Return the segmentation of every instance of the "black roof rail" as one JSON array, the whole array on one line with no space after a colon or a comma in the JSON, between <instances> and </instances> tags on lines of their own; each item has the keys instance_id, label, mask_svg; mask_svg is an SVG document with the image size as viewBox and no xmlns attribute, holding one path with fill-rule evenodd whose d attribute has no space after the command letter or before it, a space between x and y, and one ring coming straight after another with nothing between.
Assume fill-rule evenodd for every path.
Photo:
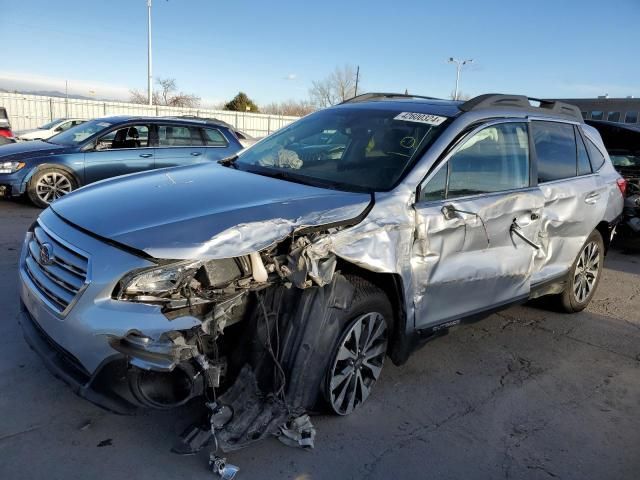
<instances>
[{"instance_id":1,"label":"black roof rail","mask_svg":"<svg viewBox=\"0 0 640 480\"><path fill-rule=\"evenodd\" d=\"M227 122L213 117L203 117L192 115L173 115L175 116L164 117L167 118L179 119L190 120L195 120L214 125L224 126L230 129L236 130L238 129Z\"/></svg>"},{"instance_id":2,"label":"black roof rail","mask_svg":"<svg viewBox=\"0 0 640 480\"><path fill-rule=\"evenodd\" d=\"M418 95L397 93L371 92L358 95L349 99L345 100L338 104L342 104L362 102L379 99L404 98L409 99L414 98L418 99L439 100L438 98Z\"/></svg>"},{"instance_id":3,"label":"black roof rail","mask_svg":"<svg viewBox=\"0 0 640 480\"><path fill-rule=\"evenodd\" d=\"M566 103L555 101L538 99L520 95L494 94L484 94L473 98L460 105L459 109L466 112L482 109L499 108L510 108L519 109L534 114L550 113L566 117L583 123L583 118L580 109L576 106ZM532 101L539 105L534 105Z\"/></svg>"}]
</instances>

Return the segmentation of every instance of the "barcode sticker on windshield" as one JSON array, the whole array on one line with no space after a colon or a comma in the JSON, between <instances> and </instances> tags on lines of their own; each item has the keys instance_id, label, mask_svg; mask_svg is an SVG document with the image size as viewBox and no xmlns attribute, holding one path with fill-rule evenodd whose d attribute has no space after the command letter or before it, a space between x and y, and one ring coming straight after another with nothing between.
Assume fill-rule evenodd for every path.
<instances>
[{"instance_id":1,"label":"barcode sticker on windshield","mask_svg":"<svg viewBox=\"0 0 640 480\"><path fill-rule=\"evenodd\" d=\"M446 117L431 114L408 112L402 112L393 119L414 122L423 123L434 126L439 126L448 118Z\"/></svg>"}]
</instances>

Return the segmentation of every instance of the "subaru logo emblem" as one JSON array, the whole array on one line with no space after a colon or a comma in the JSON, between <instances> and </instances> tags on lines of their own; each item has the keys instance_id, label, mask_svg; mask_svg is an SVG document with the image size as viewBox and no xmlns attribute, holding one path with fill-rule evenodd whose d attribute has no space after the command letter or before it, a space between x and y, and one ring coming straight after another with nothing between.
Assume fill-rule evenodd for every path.
<instances>
[{"instance_id":1,"label":"subaru logo emblem","mask_svg":"<svg viewBox=\"0 0 640 480\"><path fill-rule=\"evenodd\" d=\"M53 263L53 248L51 244L47 243L43 243L40 248L39 257L40 255L40 263L43 265L49 265Z\"/></svg>"}]
</instances>

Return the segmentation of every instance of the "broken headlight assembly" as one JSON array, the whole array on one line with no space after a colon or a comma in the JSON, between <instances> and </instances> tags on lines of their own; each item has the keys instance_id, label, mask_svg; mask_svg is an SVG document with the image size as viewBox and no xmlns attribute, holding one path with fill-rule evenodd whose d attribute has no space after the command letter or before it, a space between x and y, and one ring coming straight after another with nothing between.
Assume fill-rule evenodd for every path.
<instances>
[{"instance_id":1,"label":"broken headlight assembly","mask_svg":"<svg viewBox=\"0 0 640 480\"><path fill-rule=\"evenodd\" d=\"M189 305L193 305L211 300L211 296L218 293L231 293L224 290L245 286L251 281L251 265L248 259L243 257L208 261L200 260L179 261L156 267L131 272L120 281L114 292L113 297L118 300L155 304L160 304L173 308L179 308Z\"/></svg>"},{"instance_id":2,"label":"broken headlight assembly","mask_svg":"<svg viewBox=\"0 0 640 480\"><path fill-rule=\"evenodd\" d=\"M171 296L178 294L190 283L198 269L202 266L202 262L196 261L188 261L174 263L159 267L134 272L123 278L120 282L116 298L122 300L145 302L156 301L162 301L171 298Z\"/></svg>"}]
</instances>

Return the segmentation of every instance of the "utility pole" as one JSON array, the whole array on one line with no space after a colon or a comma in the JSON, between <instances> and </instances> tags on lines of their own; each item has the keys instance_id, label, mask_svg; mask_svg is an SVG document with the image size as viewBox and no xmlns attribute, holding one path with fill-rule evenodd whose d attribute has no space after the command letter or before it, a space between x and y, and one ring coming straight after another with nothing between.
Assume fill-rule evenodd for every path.
<instances>
[{"instance_id":1,"label":"utility pole","mask_svg":"<svg viewBox=\"0 0 640 480\"><path fill-rule=\"evenodd\" d=\"M459 87L460 77L461 70L464 65L472 63L473 59L460 60L450 57L448 63L456 63L456 81L454 95L454 100L458 100Z\"/></svg>"},{"instance_id":2,"label":"utility pole","mask_svg":"<svg viewBox=\"0 0 640 480\"><path fill-rule=\"evenodd\" d=\"M148 18L148 105L153 105L152 78L153 80L152 71L152 48L151 25L151 14L152 0L147 0Z\"/></svg>"},{"instance_id":3,"label":"utility pole","mask_svg":"<svg viewBox=\"0 0 640 480\"><path fill-rule=\"evenodd\" d=\"M358 64L357 68L355 84L355 88L354 97L358 95L358 91L359 75L359 66Z\"/></svg>"}]
</instances>

